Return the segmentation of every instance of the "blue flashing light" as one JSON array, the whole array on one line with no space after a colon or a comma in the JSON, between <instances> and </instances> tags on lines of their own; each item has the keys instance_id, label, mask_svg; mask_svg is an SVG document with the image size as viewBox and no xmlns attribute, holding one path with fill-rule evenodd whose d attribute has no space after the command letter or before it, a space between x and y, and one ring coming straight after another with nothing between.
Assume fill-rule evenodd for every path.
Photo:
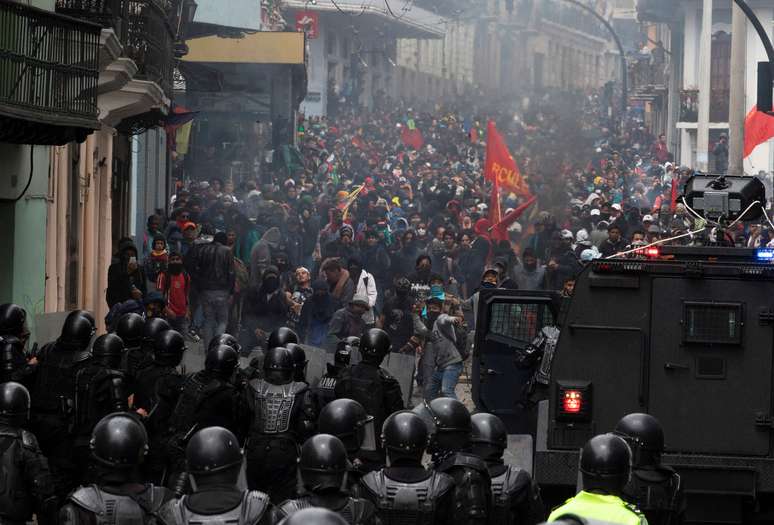
<instances>
[{"instance_id":1,"label":"blue flashing light","mask_svg":"<svg viewBox=\"0 0 774 525\"><path fill-rule=\"evenodd\" d=\"M763 261L774 261L774 248L760 248L756 250L756 256L758 260Z\"/></svg>"}]
</instances>

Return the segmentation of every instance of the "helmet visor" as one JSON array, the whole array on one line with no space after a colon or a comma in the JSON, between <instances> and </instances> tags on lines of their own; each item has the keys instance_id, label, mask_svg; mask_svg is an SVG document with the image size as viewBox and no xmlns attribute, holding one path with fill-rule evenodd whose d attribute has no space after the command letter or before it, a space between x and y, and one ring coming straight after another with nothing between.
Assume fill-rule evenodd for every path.
<instances>
[{"instance_id":1,"label":"helmet visor","mask_svg":"<svg viewBox=\"0 0 774 525\"><path fill-rule=\"evenodd\" d=\"M371 415L360 427L360 432L363 437L362 437L360 449L366 451L377 451L376 443L374 419Z\"/></svg>"}]
</instances>

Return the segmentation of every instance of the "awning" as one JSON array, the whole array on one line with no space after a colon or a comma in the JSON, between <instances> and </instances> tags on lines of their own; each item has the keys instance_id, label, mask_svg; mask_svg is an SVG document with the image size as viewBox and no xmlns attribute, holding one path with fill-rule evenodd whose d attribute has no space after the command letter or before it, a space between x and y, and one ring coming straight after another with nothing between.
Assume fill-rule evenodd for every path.
<instances>
[{"instance_id":1,"label":"awning","mask_svg":"<svg viewBox=\"0 0 774 525\"><path fill-rule=\"evenodd\" d=\"M218 36L209 36L190 39L186 42L189 48L188 54L183 58L183 62L194 63L214 63L269 64L303 65L305 53L304 34L296 32L257 32L244 34L241 38L226 38Z\"/></svg>"}]
</instances>

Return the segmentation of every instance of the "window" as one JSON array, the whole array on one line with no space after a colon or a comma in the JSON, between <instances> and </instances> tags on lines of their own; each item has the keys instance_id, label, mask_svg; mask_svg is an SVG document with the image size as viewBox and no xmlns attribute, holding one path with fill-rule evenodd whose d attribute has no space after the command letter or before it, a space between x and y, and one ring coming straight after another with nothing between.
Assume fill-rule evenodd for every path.
<instances>
[{"instance_id":1,"label":"window","mask_svg":"<svg viewBox=\"0 0 774 525\"><path fill-rule=\"evenodd\" d=\"M684 307L684 343L738 345L742 344L742 305L738 303L715 303L685 302Z\"/></svg>"},{"instance_id":2,"label":"window","mask_svg":"<svg viewBox=\"0 0 774 525\"><path fill-rule=\"evenodd\" d=\"M543 326L555 324L552 312L546 304L522 303L495 303L490 306L489 333L515 340L525 342L531 342Z\"/></svg>"}]
</instances>

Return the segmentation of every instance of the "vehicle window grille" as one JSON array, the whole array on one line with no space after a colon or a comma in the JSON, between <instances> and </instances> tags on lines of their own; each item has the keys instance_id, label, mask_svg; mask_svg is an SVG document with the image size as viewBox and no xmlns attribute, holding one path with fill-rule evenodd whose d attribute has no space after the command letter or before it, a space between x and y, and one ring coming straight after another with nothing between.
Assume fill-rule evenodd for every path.
<instances>
[{"instance_id":1,"label":"vehicle window grille","mask_svg":"<svg viewBox=\"0 0 774 525\"><path fill-rule=\"evenodd\" d=\"M685 343L718 344L742 344L742 309L741 304L686 303L685 304L684 339Z\"/></svg>"},{"instance_id":2,"label":"vehicle window grille","mask_svg":"<svg viewBox=\"0 0 774 525\"><path fill-rule=\"evenodd\" d=\"M553 315L547 305L541 304L493 303L491 309L489 327L489 333L524 342L531 342L543 326L554 323Z\"/></svg>"}]
</instances>

